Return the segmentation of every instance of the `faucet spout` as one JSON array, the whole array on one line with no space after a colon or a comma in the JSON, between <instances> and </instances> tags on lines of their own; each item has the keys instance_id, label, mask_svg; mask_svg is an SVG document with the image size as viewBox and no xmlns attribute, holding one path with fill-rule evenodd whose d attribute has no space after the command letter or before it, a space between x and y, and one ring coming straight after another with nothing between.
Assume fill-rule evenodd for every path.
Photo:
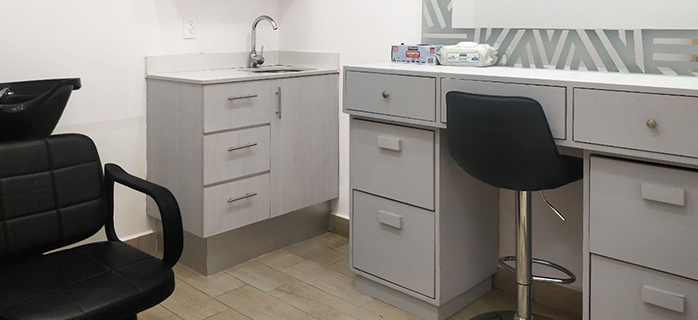
<instances>
[{"instance_id":1,"label":"faucet spout","mask_svg":"<svg viewBox=\"0 0 698 320\"><path fill-rule=\"evenodd\" d=\"M12 95L13 93L9 87L5 87L7 88L0 89L0 98L1 98L6 95Z\"/></svg>"},{"instance_id":2,"label":"faucet spout","mask_svg":"<svg viewBox=\"0 0 698 320\"><path fill-rule=\"evenodd\" d=\"M257 54L256 45L256 32L257 26L260 22L265 20L269 22L274 30L278 30L278 26L274 19L267 15L263 15L256 18L252 25L251 40L251 48L249 64L250 67L255 68L264 63L264 59L263 54Z\"/></svg>"}]
</instances>

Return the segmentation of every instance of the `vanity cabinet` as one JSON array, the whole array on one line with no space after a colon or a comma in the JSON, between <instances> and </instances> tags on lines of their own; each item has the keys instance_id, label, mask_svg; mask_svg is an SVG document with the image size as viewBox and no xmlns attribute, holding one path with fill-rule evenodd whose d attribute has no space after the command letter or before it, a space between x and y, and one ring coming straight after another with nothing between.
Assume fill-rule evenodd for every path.
<instances>
[{"instance_id":1,"label":"vanity cabinet","mask_svg":"<svg viewBox=\"0 0 698 320\"><path fill-rule=\"evenodd\" d=\"M447 94L452 91L534 98L541 104L556 144L584 157L584 197L582 235L581 270L575 270L583 290L582 315L584 320L629 319L697 319L698 295L698 145L694 140L698 133L698 89L694 78L648 75L493 67L489 68L464 68L444 66L415 66L395 62L345 67L345 112L351 116L350 184L352 192L352 268L357 274L357 289L428 319L442 319L467 300L457 296L474 286L466 280L483 279L496 271L497 229L490 228L487 219L497 215L497 207L489 205L487 190L470 179L450 158L448 144ZM474 233L489 234L474 243L465 237L473 226L480 227Z\"/></svg>"},{"instance_id":2,"label":"vanity cabinet","mask_svg":"<svg viewBox=\"0 0 698 320\"><path fill-rule=\"evenodd\" d=\"M338 134L338 76L322 76L280 79L272 83L274 106L271 123L272 142L271 147L271 186L272 190L271 207L271 218L338 197Z\"/></svg>"},{"instance_id":3,"label":"vanity cabinet","mask_svg":"<svg viewBox=\"0 0 698 320\"><path fill-rule=\"evenodd\" d=\"M200 238L207 238L333 199L338 196L338 78L336 74L216 84L195 84L173 81L148 79L147 135L148 179L169 188L177 198L181 208L184 231ZM159 219L156 206L149 202L148 214Z\"/></svg>"},{"instance_id":4,"label":"vanity cabinet","mask_svg":"<svg viewBox=\"0 0 698 320\"><path fill-rule=\"evenodd\" d=\"M469 176L450 157L447 146L448 135L446 130L415 124L405 124L404 121L437 121L437 79L433 77L346 71L344 109L353 116L350 121L351 269L358 274L356 285L358 290L430 320L443 320L491 289L491 277L497 270L497 190Z\"/></svg>"}]
</instances>

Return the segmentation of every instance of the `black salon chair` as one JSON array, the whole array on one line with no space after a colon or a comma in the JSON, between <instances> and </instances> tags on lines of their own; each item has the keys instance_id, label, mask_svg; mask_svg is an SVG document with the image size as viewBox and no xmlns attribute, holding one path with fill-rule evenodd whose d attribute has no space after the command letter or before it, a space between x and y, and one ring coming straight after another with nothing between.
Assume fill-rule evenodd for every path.
<instances>
[{"instance_id":1,"label":"black salon chair","mask_svg":"<svg viewBox=\"0 0 698 320\"><path fill-rule=\"evenodd\" d=\"M172 268L182 254L183 234L179 207L174 197L167 189L130 175L117 165L107 164L103 173L97 149L91 139L83 135L70 134L0 144L0 319L136 319L138 313L156 305L173 293L175 283ZM160 209L164 233L164 258L159 260L120 241L114 229L113 204L114 182L152 196ZM107 241L88 244L60 251L49 252L84 240L99 231L103 226L106 231Z\"/></svg>"},{"instance_id":2,"label":"black salon chair","mask_svg":"<svg viewBox=\"0 0 698 320\"><path fill-rule=\"evenodd\" d=\"M537 101L529 98L483 95L460 92L450 92L446 95L448 123L448 146L452 157L466 172L483 182L493 186L516 191L517 197L517 215L516 256L500 258L500 264L506 269L515 273L518 288L517 311L497 311L480 315L472 319L483 320L503 319L508 320L529 320L533 318L531 311L531 288L532 280L565 284L574 282L576 278L573 273L561 266L547 261L532 258L531 192L557 188L582 178L582 159L560 155L555 144L543 109ZM551 267L565 274L567 278L538 277L532 275L532 263ZM505 262L515 261L515 269ZM547 319L541 316L535 316L536 320ZM564 220L563 216L551 206L554 211Z\"/></svg>"}]
</instances>

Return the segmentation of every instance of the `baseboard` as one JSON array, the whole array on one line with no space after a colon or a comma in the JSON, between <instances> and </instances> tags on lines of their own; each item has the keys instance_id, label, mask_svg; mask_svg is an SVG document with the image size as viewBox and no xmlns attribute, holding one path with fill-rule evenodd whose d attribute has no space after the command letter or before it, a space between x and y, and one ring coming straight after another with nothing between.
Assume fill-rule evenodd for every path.
<instances>
[{"instance_id":1,"label":"baseboard","mask_svg":"<svg viewBox=\"0 0 698 320\"><path fill-rule=\"evenodd\" d=\"M162 254L158 252L157 247L157 234L154 232L149 233L124 241L124 242L144 252L156 257L161 258Z\"/></svg>"},{"instance_id":2,"label":"baseboard","mask_svg":"<svg viewBox=\"0 0 698 320\"><path fill-rule=\"evenodd\" d=\"M330 232L338 234L347 238L349 238L350 228L349 220L350 219L333 214L330 215L329 228Z\"/></svg>"},{"instance_id":3,"label":"baseboard","mask_svg":"<svg viewBox=\"0 0 698 320\"><path fill-rule=\"evenodd\" d=\"M568 286L539 282L534 282L532 295L533 301L564 312L572 315L581 316L583 308L582 303L582 292L576 290ZM493 278L493 287L511 294L516 295L517 291L516 283L514 274L500 267Z\"/></svg>"}]
</instances>

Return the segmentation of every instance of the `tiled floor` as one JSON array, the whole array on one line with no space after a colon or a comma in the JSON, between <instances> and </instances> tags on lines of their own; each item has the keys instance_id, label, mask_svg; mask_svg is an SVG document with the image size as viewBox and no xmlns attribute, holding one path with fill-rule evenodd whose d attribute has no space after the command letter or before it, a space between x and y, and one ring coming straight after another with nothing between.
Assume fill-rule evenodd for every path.
<instances>
[{"instance_id":1,"label":"tiled floor","mask_svg":"<svg viewBox=\"0 0 698 320\"><path fill-rule=\"evenodd\" d=\"M176 280L176 289L170 298L159 305L138 315L140 320L303 320L307 319L348 320L419 320L419 318L354 290L354 274L348 269L348 239L335 234L328 233L323 235L258 258L215 275L205 277L181 265L175 266ZM515 296L495 290L454 315L450 320L466 320L475 315L490 310L515 308ZM536 304L533 310L554 319L565 320L580 319Z\"/></svg>"}]
</instances>

